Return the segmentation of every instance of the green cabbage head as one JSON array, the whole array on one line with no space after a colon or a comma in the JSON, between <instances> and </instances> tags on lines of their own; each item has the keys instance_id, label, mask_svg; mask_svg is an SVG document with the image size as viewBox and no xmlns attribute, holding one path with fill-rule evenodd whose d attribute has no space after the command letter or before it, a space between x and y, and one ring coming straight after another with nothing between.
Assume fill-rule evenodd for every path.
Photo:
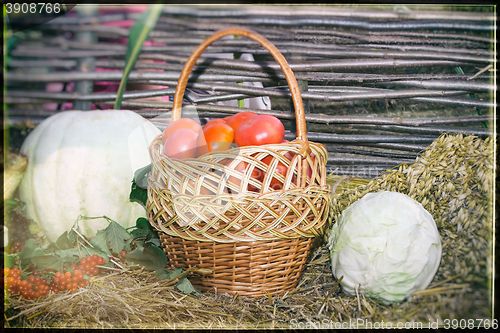
<instances>
[{"instance_id":1,"label":"green cabbage head","mask_svg":"<svg viewBox=\"0 0 500 333\"><path fill-rule=\"evenodd\" d=\"M432 216L421 204L403 193L384 191L367 194L344 210L338 222L334 225L329 238L329 244L333 275L340 280L344 292L353 295L358 291L383 303L401 302L413 292L424 289L428 286L437 271L441 257L441 243L438 230Z\"/></svg>"}]
</instances>

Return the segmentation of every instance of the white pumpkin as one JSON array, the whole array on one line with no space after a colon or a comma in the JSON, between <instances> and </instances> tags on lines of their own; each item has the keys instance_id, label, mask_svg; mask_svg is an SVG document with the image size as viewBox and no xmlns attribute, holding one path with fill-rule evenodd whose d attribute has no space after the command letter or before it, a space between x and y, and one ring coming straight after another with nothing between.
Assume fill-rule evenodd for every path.
<instances>
[{"instance_id":1,"label":"white pumpkin","mask_svg":"<svg viewBox=\"0 0 500 333\"><path fill-rule=\"evenodd\" d=\"M116 110L104 111L71 111L61 112L46 119L29 134L20 151L28 157L28 166L19 190L20 199L25 202L28 216L41 226L50 241L54 241L62 234L73 226L80 216L92 217L106 216L126 227L134 225L137 218L145 215L145 210L140 204L130 202L129 197L134 171L151 163L148 148L151 141L160 134L160 130L150 122L132 111ZM79 220L79 226L85 235L91 237L99 230L107 226L107 222L101 218Z\"/></svg>"}]
</instances>

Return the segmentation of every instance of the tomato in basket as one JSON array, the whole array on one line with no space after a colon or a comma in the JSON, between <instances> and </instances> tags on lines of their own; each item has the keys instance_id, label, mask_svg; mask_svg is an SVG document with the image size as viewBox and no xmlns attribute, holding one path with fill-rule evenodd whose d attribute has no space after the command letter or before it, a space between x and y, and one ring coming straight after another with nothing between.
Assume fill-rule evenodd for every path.
<instances>
[{"instance_id":1,"label":"tomato in basket","mask_svg":"<svg viewBox=\"0 0 500 333\"><path fill-rule=\"evenodd\" d=\"M221 151L229 149L233 141L234 137L234 131L232 127L227 124L224 120L220 119L211 120L204 126L203 131L207 146L208 152L217 151Z\"/></svg>"},{"instance_id":2,"label":"tomato in basket","mask_svg":"<svg viewBox=\"0 0 500 333\"><path fill-rule=\"evenodd\" d=\"M198 132L201 130L201 126L199 123L192 119L188 118L182 118L175 121L174 121L165 128L162 134L162 138L165 143L166 138L167 139L175 133L178 129L183 128L189 129L193 131Z\"/></svg>"},{"instance_id":3,"label":"tomato in basket","mask_svg":"<svg viewBox=\"0 0 500 333\"><path fill-rule=\"evenodd\" d=\"M199 134L196 132L186 128L180 128L165 140L164 145L164 149L163 151L166 156L180 159L193 158L197 156L198 142L199 138Z\"/></svg>"},{"instance_id":4,"label":"tomato in basket","mask_svg":"<svg viewBox=\"0 0 500 333\"><path fill-rule=\"evenodd\" d=\"M181 159L198 157L200 147L206 146L201 125L194 120L189 118L182 118L173 122L163 131L162 136L164 147L163 152L165 156Z\"/></svg>"},{"instance_id":5,"label":"tomato in basket","mask_svg":"<svg viewBox=\"0 0 500 333\"><path fill-rule=\"evenodd\" d=\"M238 146L252 146L281 143L284 139L285 130L284 126L280 120L274 116L270 115L258 115L251 118L247 121L241 124L235 132L235 141Z\"/></svg>"},{"instance_id":6,"label":"tomato in basket","mask_svg":"<svg viewBox=\"0 0 500 333\"><path fill-rule=\"evenodd\" d=\"M288 169L284 163L278 161L274 174L278 174L283 176L285 179L287 174L288 170ZM281 190L283 187L284 183L276 177L273 177L270 183L270 188L274 190ZM267 156L261 161L264 163L269 166L273 163L273 156Z\"/></svg>"},{"instance_id":7,"label":"tomato in basket","mask_svg":"<svg viewBox=\"0 0 500 333\"><path fill-rule=\"evenodd\" d=\"M240 188L242 180L250 166L247 162L243 161L238 162L234 167L230 166L233 160L230 159L225 159L220 162L226 166L226 172L229 176L227 182L227 183L235 186L238 188ZM255 166L251 174L251 178L256 180L261 181L263 177L263 172ZM247 190L256 192L257 188L253 185L249 184L248 183ZM230 187L229 187L229 192L236 193L234 192L238 192ZM234 174L232 170L236 171L242 175L240 176L239 174L231 175Z\"/></svg>"},{"instance_id":8,"label":"tomato in basket","mask_svg":"<svg viewBox=\"0 0 500 333\"><path fill-rule=\"evenodd\" d=\"M227 124L232 127L235 133L238 130L240 126L248 121L252 118L256 116L257 116L257 114L252 112L241 112L234 115L227 117L224 118L224 120Z\"/></svg>"},{"instance_id":9,"label":"tomato in basket","mask_svg":"<svg viewBox=\"0 0 500 333\"><path fill-rule=\"evenodd\" d=\"M308 162L307 164L306 167L306 175L308 179L311 179L312 177L312 169ZM296 155L296 154L291 152L287 152L284 156L291 161ZM311 153L310 156L312 160L312 164L314 165L315 161L315 157L313 153ZM295 175L292 179L292 182L295 182L296 178Z\"/></svg>"}]
</instances>

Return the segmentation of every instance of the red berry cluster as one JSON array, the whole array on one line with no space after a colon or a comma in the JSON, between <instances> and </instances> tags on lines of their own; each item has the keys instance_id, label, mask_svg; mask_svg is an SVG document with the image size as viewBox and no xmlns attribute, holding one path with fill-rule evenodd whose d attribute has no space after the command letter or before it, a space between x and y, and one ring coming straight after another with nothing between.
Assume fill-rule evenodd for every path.
<instances>
[{"instance_id":1,"label":"red berry cluster","mask_svg":"<svg viewBox=\"0 0 500 333\"><path fill-rule=\"evenodd\" d=\"M8 291L13 294L18 294L27 299L33 299L48 295L49 290L54 292L65 291L75 291L79 288L84 287L88 284L88 277L97 275L100 272L97 266L105 263L105 259L97 255L93 255L81 259L79 263L73 266L72 271L60 271L55 273L50 284L42 278L32 274L26 279L22 279L20 268L4 268L5 284Z\"/></svg>"},{"instance_id":2,"label":"red berry cluster","mask_svg":"<svg viewBox=\"0 0 500 333\"><path fill-rule=\"evenodd\" d=\"M5 268L4 271L5 283L7 288L9 292L13 294L17 294L21 295L24 299L34 299L48 295L49 290L49 286L45 280L41 278L34 275L30 275L27 279L21 279L21 270L17 268Z\"/></svg>"},{"instance_id":3,"label":"red berry cluster","mask_svg":"<svg viewBox=\"0 0 500 333\"><path fill-rule=\"evenodd\" d=\"M85 279L81 270L75 270L72 272L56 272L54 276L53 281L51 285L51 290L56 291L54 292L61 291L76 291L78 288L86 286L89 282Z\"/></svg>"},{"instance_id":4,"label":"red berry cluster","mask_svg":"<svg viewBox=\"0 0 500 333\"><path fill-rule=\"evenodd\" d=\"M73 270L64 272L57 272L54 276L53 282L51 286L52 290L57 291L74 291L81 287L87 286L88 282L86 277L90 276L94 276L99 274L99 269L97 266L105 263L105 259L97 255L93 255L81 259L79 263L73 266Z\"/></svg>"},{"instance_id":5,"label":"red berry cluster","mask_svg":"<svg viewBox=\"0 0 500 333\"><path fill-rule=\"evenodd\" d=\"M82 258L78 265L73 268L76 270L80 270L85 274L92 276L99 274L99 270L98 265L103 265L105 262L104 258L101 257L97 255L94 255Z\"/></svg>"}]
</instances>

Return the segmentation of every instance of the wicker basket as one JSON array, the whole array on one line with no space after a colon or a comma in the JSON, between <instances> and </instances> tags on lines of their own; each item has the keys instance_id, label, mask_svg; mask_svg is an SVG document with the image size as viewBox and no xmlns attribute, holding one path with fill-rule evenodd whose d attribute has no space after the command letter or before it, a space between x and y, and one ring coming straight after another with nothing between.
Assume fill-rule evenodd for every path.
<instances>
[{"instance_id":1,"label":"wicker basket","mask_svg":"<svg viewBox=\"0 0 500 333\"><path fill-rule=\"evenodd\" d=\"M328 216L330 195L330 189L326 182L327 152L323 145L308 141L304 111L300 91L293 73L284 57L274 45L261 35L243 28L230 28L219 31L201 43L185 64L178 81L173 104L172 120L180 119L183 96L191 70L203 51L213 42L227 35L240 35L256 41L268 50L279 64L284 73L291 91L296 115L296 139L287 143L269 145L242 147L221 152L209 153L195 159L180 160L168 158L162 154L162 141L160 136L153 141L150 147L152 170L150 174L147 209L149 221L158 230L171 267L193 267L209 269L211 273L193 281L199 288L250 296L260 296L284 293L296 287L310 250L313 238L321 234ZM279 163L285 164L288 171L284 176L276 172ZM264 179L260 181L251 177L256 170L264 173ZM273 181L282 185L281 191L271 189Z\"/></svg>"}]
</instances>

